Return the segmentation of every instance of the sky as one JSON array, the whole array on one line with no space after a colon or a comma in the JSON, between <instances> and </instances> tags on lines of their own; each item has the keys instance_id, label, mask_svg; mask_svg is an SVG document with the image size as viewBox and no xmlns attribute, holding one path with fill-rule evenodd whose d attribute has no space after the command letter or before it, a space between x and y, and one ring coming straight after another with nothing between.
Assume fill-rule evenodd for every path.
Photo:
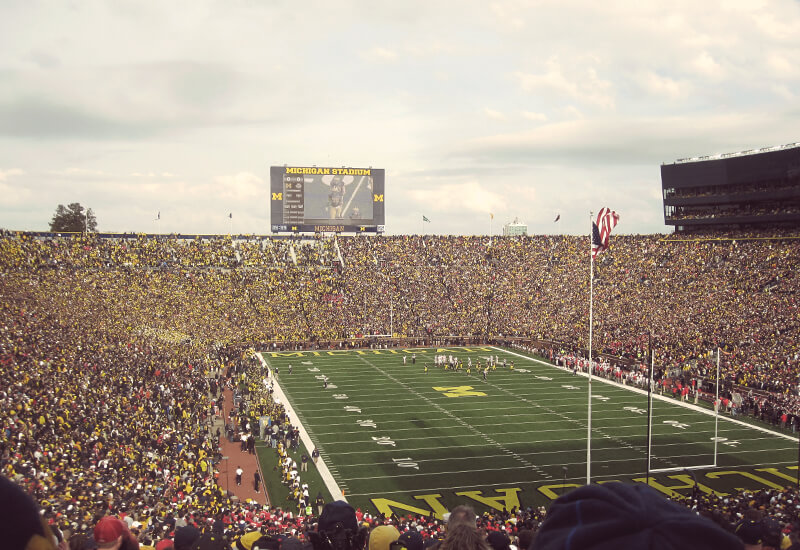
<instances>
[{"instance_id":1,"label":"sky","mask_svg":"<svg viewBox=\"0 0 800 550\"><path fill-rule=\"evenodd\" d=\"M682 158L748 150L800 141L800 2L796 0L615 1L423 0L258 0L3 0L0 4L0 229L45 231L58 205L78 202L94 211L100 231L269 234L269 166L278 165L385 168L386 234L500 234L504 224L518 218L532 234L588 234L590 212L607 206L621 215L616 232L630 234L665 233L659 165Z\"/></svg>"}]
</instances>

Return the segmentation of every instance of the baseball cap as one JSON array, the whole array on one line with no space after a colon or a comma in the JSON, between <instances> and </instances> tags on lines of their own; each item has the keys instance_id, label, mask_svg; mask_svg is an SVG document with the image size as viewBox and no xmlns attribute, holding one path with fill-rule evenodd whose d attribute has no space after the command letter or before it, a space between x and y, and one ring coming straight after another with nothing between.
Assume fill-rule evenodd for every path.
<instances>
[{"instance_id":1,"label":"baseball cap","mask_svg":"<svg viewBox=\"0 0 800 550\"><path fill-rule=\"evenodd\" d=\"M319 519L318 526L319 531L327 531L335 529L336 525L341 523L344 529L348 529L354 532L358 530L358 525L354 508L345 501L338 500L325 505Z\"/></svg>"},{"instance_id":2,"label":"baseball cap","mask_svg":"<svg viewBox=\"0 0 800 550\"><path fill-rule=\"evenodd\" d=\"M403 548L407 550L423 550L424 546L424 540L421 534L416 529L412 529L401 534L399 538L389 546L391 550L399 550Z\"/></svg>"},{"instance_id":3,"label":"baseball cap","mask_svg":"<svg viewBox=\"0 0 800 550\"><path fill-rule=\"evenodd\" d=\"M163 539L157 543L155 547L155 550L167 550L173 548L174 548L174 543L172 540L168 539Z\"/></svg>"},{"instance_id":4,"label":"baseball cap","mask_svg":"<svg viewBox=\"0 0 800 550\"><path fill-rule=\"evenodd\" d=\"M237 542L232 546L238 550L252 550L255 542L262 538L263 535L258 531L251 531L241 536Z\"/></svg>"},{"instance_id":5,"label":"baseball cap","mask_svg":"<svg viewBox=\"0 0 800 550\"><path fill-rule=\"evenodd\" d=\"M110 544L117 541L117 539L125 533L126 527L123 521L113 516L105 516L96 523L93 533L93 537L98 546Z\"/></svg>"},{"instance_id":6,"label":"baseball cap","mask_svg":"<svg viewBox=\"0 0 800 550\"><path fill-rule=\"evenodd\" d=\"M742 542L749 545L756 545L762 543L762 526L760 522L745 520L738 523L735 528L734 531Z\"/></svg>"},{"instance_id":7,"label":"baseball cap","mask_svg":"<svg viewBox=\"0 0 800 550\"><path fill-rule=\"evenodd\" d=\"M399 538L400 534L394 526L390 525L385 525L374 528L370 533L368 546L369 550L389 550L390 544Z\"/></svg>"}]
</instances>

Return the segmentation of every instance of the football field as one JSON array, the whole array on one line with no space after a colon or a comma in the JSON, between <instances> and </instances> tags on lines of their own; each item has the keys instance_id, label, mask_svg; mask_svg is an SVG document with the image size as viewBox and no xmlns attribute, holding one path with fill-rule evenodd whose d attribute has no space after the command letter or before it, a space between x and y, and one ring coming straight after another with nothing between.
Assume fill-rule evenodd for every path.
<instances>
[{"instance_id":1,"label":"football field","mask_svg":"<svg viewBox=\"0 0 800 550\"><path fill-rule=\"evenodd\" d=\"M261 353L266 364L277 371L279 390L330 471L330 479L352 504L368 510L390 513L440 514L458 504L469 503L477 509L544 505L563 492L587 482L588 379L519 352L491 347L348 350ZM699 490L721 494L739 487L756 490L797 484L798 442L792 434L755 426L721 414L717 420L712 411L668 397L653 396L651 470L667 470L650 475L650 484L670 496L690 495L696 482ZM594 377L592 384L591 423L591 482L644 481L647 468L647 392ZM434 366L434 355L457 356L464 364L460 371ZM499 365L484 378L474 365L486 365L489 355L499 358Z\"/></svg>"}]
</instances>

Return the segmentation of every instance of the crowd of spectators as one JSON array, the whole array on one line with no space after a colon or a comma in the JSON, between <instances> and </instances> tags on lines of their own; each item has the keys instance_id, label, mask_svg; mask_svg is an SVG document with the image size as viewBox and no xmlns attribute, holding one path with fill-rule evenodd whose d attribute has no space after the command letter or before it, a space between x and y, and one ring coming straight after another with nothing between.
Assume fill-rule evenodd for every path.
<instances>
[{"instance_id":1,"label":"crowd of spectators","mask_svg":"<svg viewBox=\"0 0 800 550\"><path fill-rule=\"evenodd\" d=\"M135 535L154 542L183 525L215 526L230 540L254 525L303 537L309 520L305 514L231 501L217 483L218 443L207 422L213 410L210 373L218 368L229 375L249 347L308 345L386 334L425 338L472 336L487 339L524 338L549 345L552 354L579 357L588 346L589 270L587 238L564 236L540 236L513 238L419 236L323 238L306 241L265 238L184 239L141 236L113 239L84 235L55 238L5 233L0 238L0 368L1 474L21 485L43 507L45 519L57 530L88 535L100 516L110 514L122 516ZM651 333L656 366L695 377L714 378L716 356L708 352L721 348L722 379L757 392L745 405L764 413L777 405L796 418L800 352L797 268L800 240L796 234L772 239L731 238L679 241L657 236L613 236L612 246L595 264L593 349L633 365L643 363ZM691 506L727 514L729 523L753 502L788 525L779 512L800 498L795 490L772 494L740 495L723 502L699 495ZM255 376L248 420L263 414L287 422ZM438 524L429 518L373 518L369 521L391 521L435 537ZM517 510L501 520L507 531L540 521L540 510ZM770 411L768 421L782 421Z\"/></svg>"},{"instance_id":2,"label":"crowd of spectators","mask_svg":"<svg viewBox=\"0 0 800 550\"><path fill-rule=\"evenodd\" d=\"M666 220L701 219L727 218L784 214L797 214L800 210L800 204L788 202L784 200L766 201L757 203L716 205L712 206L703 205L697 206L678 206L670 207L671 211L667 211Z\"/></svg>"},{"instance_id":3,"label":"crowd of spectators","mask_svg":"<svg viewBox=\"0 0 800 550\"><path fill-rule=\"evenodd\" d=\"M772 191L795 190L800 181L795 175L794 177L775 179L766 181L714 186L705 186L678 188L670 188L665 190L664 194L667 199L672 197L683 198L705 197L718 195L723 196L742 194L762 193Z\"/></svg>"}]
</instances>

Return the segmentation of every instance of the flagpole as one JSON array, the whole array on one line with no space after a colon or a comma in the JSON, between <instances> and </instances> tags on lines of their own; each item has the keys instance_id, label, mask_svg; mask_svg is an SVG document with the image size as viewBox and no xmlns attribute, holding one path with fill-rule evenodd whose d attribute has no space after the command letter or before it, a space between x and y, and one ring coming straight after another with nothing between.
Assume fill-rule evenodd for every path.
<instances>
[{"instance_id":1,"label":"flagpole","mask_svg":"<svg viewBox=\"0 0 800 550\"><path fill-rule=\"evenodd\" d=\"M590 293L589 316L589 342L588 349L589 353L588 372L588 392L587 415L587 466L586 483L588 486L591 482L591 445L592 423L592 380L593 376L592 371L592 348L593 326L593 272L594 256L592 252L592 212L590 212Z\"/></svg>"},{"instance_id":2,"label":"flagpole","mask_svg":"<svg viewBox=\"0 0 800 550\"><path fill-rule=\"evenodd\" d=\"M652 331L648 331L648 344L649 366L648 387L647 400L648 398L647 431L647 459L646 482L649 486L651 463L652 429L652 392L653 382L654 356L652 348Z\"/></svg>"},{"instance_id":3,"label":"flagpole","mask_svg":"<svg viewBox=\"0 0 800 550\"><path fill-rule=\"evenodd\" d=\"M718 433L719 411L721 404L719 396L720 359L720 352L721 348L718 344L717 348L716 377L715 410L715 425L714 448L714 466L717 467L717 461Z\"/></svg>"}]
</instances>

